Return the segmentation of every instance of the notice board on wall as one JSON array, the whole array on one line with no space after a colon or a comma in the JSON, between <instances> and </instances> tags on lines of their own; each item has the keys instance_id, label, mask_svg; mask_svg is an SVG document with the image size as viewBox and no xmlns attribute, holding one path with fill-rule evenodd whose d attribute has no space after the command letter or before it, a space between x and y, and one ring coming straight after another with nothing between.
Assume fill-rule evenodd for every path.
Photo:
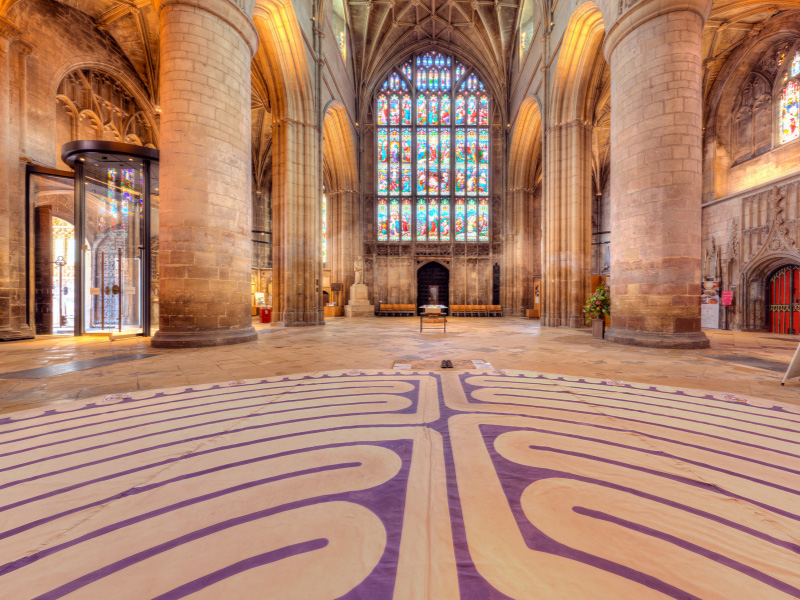
<instances>
[{"instance_id":1,"label":"notice board on wall","mask_svg":"<svg viewBox=\"0 0 800 600\"><path fill-rule=\"evenodd\" d=\"M731 306L733 302L733 291L721 291L721 304L724 306Z\"/></svg>"},{"instance_id":2,"label":"notice board on wall","mask_svg":"<svg viewBox=\"0 0 800 600\"><path fill-rule=\"evenodd\" d=\"M720 300L719 293L720 285L720 281L702 281L701 311L701 327L705 329L719 329Z\"/></svg>"}]
</instances>

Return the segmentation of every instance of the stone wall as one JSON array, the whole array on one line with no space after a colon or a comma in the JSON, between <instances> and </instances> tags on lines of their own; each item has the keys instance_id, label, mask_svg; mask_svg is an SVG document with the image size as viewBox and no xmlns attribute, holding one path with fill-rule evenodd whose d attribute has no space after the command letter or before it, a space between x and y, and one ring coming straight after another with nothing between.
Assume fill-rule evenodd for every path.
<instances>
[{"instance_id":1,"label":"stone wall","mask_svg":"<svg viewBox=\"0 0 800 600\"><path fill-rule=\"evenodd\" d=\"M766 286L769 276L777 269L788 264L800 264L800 174L794 174L724 198L706 203L703 208L703 279L721 280L721 289L734 291L734 303L726 314L722 311L720 326L729 329L760 330L766 329Z\"/></svg>"},{"instance_id":2,"label":"stone wall","mask_svg":"<svg viewBox=\"0 0 800 600\"><path fill-rule=\"evenodd\" d=\"M0 92L0 113L7 113L0 142L0 163L4 164L0 177L0 285L0 340L33 336L32 323L27 322L34 312L26 294L25 193L25 168L28 163L58 168L61 144L72 139L101 139L106 137L105 123L98 126L85 125L91 120L76 118L74 126L63 111L66 104L57 102L60 84L66 75L78 67L104 71L127 90L123 93L111 90L106 100L111 109L130 110L133 95L146 99L141 80L113 38L100 31L89 16L62 3L43 0L27 0L14 5L5 16L7 26L0 28L0 37L4 37L9 52L3 54L0 69L6 79L0 83L6 93ZM149 133L141 136L150 141Z\"/></svg>"}]
</instances>

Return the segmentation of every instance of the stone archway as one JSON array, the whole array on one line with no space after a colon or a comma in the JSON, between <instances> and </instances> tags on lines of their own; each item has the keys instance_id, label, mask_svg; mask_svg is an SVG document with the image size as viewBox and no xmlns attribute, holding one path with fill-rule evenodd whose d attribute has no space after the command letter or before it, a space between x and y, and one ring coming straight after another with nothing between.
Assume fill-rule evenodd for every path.
<instances>
[{"instance_id":1,"label":"stone archway","mask_svg":"<svg viewBox=\"0 0 800 600\"><path fill-rule=\"evenodd\" d=\"M542 169L542 118L538 102L534 97L523 100L514 125L509 154L509 191L504 200L504 209L502 215L505 240L503 256L505 276L501 290L501 302L507 314L524 315L524 310L533 307L533 279L541 277L541 248L542 216L541 193Z\"/></svg>"},{"instance_id":2,"label":"stone archway","mask_svg":"<svg viewBox=\"0 0 800 600\"><path fill-rule=\"evenodd\" d=\"M769 331L768 315L770 298L768 293L769 281L770 277L783 267L800 264L800 257L790 252L777 252L766 255L755 264L748 266L741 276L739 297L735 298L736 308L733 326L742 330L759 331Z\"/></svg>"},{"instance_id":3,"label":"stone archway","mask_svg":"<svg viewBox=\"0 0 800 600\"><path fill-rule=\"evenodd\" d=\"M605 29L601 12L595 2L587 1L577 7L570 18L554 68L552 89L546 113L544 167L547 176L544 181L543 211L542 275L543 279L542 324L546 326L584 327L582 308L590 292L592 246L592 150L593 108L598 99L597 92L603 89L602 80L605 64L601 50Z\"/></svg>"},{"instance_id":4,"label":"stone archway","mask_svg":"<svg viewBox=\"0 0 800 600\"><path fill-rule=\"evenodd\" d=\"M767 278L765 294L766 300L766 323L768 330L772 333L792 334L800 333L800 267L796 262L780 267Z\"/></svg>"},{"instance_id":5,"label":"stone archway","mask_svg":"<svg viewBox=\"0 0 800 600\"><path fill-rule=\"evenodd\" d=\"M363 252L362 230L360 224L356 140L351 123L344 105L337 101L331 101L326 108L323 123L323 176L327 201L327 266L331 271L331 281L342 283L341 305L348 303L350 286L354 283L353 264L358 255Z\"/></svg>"},{"instance_id":6,"label":"stone archway","mask_svg":"<svg viewBox=\"0 0 800 600\"><path fill-rule=\"evenodd\" d=\"M449 306L449 285L450 273L448 268L438 262L433 261L424 264L417 271L417 306L432 304L437 304Z\"/></svg>"}]
</instances>

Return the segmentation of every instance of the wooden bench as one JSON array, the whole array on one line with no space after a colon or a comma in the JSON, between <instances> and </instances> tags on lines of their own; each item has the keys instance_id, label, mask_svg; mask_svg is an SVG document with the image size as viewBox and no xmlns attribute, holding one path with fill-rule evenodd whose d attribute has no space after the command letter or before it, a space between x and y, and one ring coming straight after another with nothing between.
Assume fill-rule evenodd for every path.
<instances>
[{"instance_id":1,"label":"wooden bench","mask_svg":"<svg viewBox=\"0 0 800 600\"><path fill-rule=\"evenodd\" d=\"M415 304L380 304L377 313L378 316L414 316L415 312Z\"/></svg>"},{"instance_id":2,"label":"wooden bench","mask_svg":"<svg viewBox=\"0 0 800 600\"><path fill-rule=\"evenodd\" d=\"M502 305L454 305L456 304L450 306L450 316L487 317L497 317L502 316Z\"/></svg>"}]
</instances>

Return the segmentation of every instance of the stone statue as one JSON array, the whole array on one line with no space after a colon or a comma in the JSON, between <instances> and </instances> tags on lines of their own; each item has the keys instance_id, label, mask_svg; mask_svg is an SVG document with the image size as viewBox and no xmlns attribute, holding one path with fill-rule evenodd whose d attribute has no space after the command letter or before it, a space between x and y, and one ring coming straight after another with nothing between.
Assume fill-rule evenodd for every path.
<instances>
[{"instance_id":1,"label":"stone statue","mask_svg":"<svg viewBox=\"0 0 800 600\"><path fill-rule=\"evenodd\" d=\"M360 254L354 262L355 278L354 284L350 286L350 296L347 304L345 307L345 317L360 317L375 316L374 306L369 302L369 290L364 281L364 277L365 261Z\"/></svg>"},{"instance_id":2,"label":"stone statue","mask_svg":"<svg viewBox=\"0 0 800 600\"><path fill-rule=\"evenodd\" d=\"M364 284L364 261L362 256L359 256L357 260L354 262L355 278L355 285Z\"/></svg>"}]
</instances>

